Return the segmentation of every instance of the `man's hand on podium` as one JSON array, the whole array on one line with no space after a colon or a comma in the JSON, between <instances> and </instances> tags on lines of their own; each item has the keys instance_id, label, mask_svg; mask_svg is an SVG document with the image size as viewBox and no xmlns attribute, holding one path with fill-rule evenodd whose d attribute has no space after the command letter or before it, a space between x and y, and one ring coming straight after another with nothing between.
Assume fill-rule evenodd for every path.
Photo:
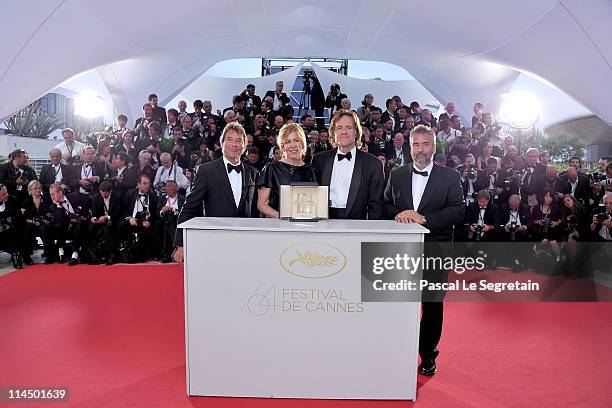
<instances>
[{"instance_id":1,"label":"man's hand on podium","mask_svg":"<svg viewBox=\"0 0 612 408\"><path fill-rule=\"evenodd\" d=\"M179 246L175 248L173 255L174 260L179 263L183 263L184 258L184 254L183 247L181 246Z\"/></svg>"}]
</instances>

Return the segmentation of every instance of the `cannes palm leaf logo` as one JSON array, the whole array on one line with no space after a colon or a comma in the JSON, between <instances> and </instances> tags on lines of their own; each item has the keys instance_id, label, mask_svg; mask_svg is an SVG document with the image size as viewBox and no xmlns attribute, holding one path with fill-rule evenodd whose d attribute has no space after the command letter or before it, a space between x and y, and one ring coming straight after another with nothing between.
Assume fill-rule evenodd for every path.
<instances>
[{"instance_id":1,"label":"cannes palm leaf logo","mask_svg":"<svg viewBox=\"0 0 612 408\"><path fill-rule=\"evenodd\" d=\"M292 266L297 263L300 263L310 268L321 267L330 267L335 265L338 260L338 256L324 255L318 254L313 252L307 251L302 254L299 250L295 250L297 258L294 259L289 262L289 266Z\"/></svg>"}]
</instances>

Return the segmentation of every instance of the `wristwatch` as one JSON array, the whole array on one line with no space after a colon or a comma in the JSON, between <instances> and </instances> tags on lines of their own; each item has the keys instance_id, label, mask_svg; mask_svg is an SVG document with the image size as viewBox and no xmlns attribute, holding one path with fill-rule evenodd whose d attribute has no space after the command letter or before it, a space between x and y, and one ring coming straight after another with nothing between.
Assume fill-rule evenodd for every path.
<instances>
[{"instance_id":1,"label":"wristwatch","mask_svg":"<svg viewBox=\"0 0 612 408\"><path fill-rule=\"evenodd\" d=\"M423 224L426 224L427 222L426 217L424 216L422 216Z\"/></svg>"}]
</instances>

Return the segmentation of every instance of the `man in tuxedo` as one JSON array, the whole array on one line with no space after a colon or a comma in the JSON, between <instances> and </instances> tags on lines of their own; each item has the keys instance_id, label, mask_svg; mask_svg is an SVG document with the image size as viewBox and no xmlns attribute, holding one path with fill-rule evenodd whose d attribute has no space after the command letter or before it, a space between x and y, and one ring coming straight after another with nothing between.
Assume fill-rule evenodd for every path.
<instances>
[{"instance_id":1,"label":"man in tuxedo","mask_svg":"<svg viewBox=\"0 0 612 408\"><path fill-rule=\"evenodd\" d=\"M486 242L494 240L495 236L495 229L499 224L499 212L498 208L491 199L491 196L488 190L484 189L477 192L477 200L468 206L467 209L465 224L466 230L466 239L469 241L477 241Z\"/></svg>"},{"instance_id":2,"label":"man in tuxedo","mask_svg":"<svg viewBox=\"0 0 612 408\"><path fill-rule=\"evenodd\" d=\"M391 172L384 196L384 217L404 223L417 223L429 229L430 233L425 235L425 242L444 242L452 240L454 226L463 223L465 209L460 178L460 174L455 170L435 164L432 160L436 147L434 130L425 126L415 126L410 135L410 141L413 164L396 168ZM420 329L419 353L422 359L421 374L431 376L437 372L436 358L439 352L436 348L441 336L443 316L443 302L444 292L432 294L436 296L435 302L424 301L422 305L422 316ZM430 281L443 281L448 278L447 272L427 270L425 277Z\"/></svg>"},{"instance_id":3,"label":"man in tuxedo","mask_svg":"<svg viewBox=\"0 0 612 408\"><path fill-rule=\"evenodd\" d=\"M160 123L162 130L168 122L166 110L165 108L158 106L158 98L156 94L150 94L148 98L149 103L150 103L153 110L152 115L154 120Z\"/></svg>"},{"instance_id":4,"label":"man in tuxedo","mask_svg":"<svg viewBox=\"0 0 612 408\"><path fill-rule=\"evenodd\" d=\"M439 123L443 120L448 120L450 124L451 117L453 116L455 110L455 106L453 102L448 102L446 105L445 112L440 115L438 119L438 123Z\"/></svg>"},{"instance_id":5,"label":"man in tuxedo","mask_svg":"<svg viewBox=\"0 0 612 408\"><path fill-rule=\"evenodd\" d=\"M136 238L135 233L142 243L141 247L145 252L138 254L138 257L147 259L148 255L153 255L154 242L158 216L157 209L157 197L152 191L151 186L152 180L145 174L140 174L137 179L137 187L126 194L122 204L122 215L123 219L119 222L118 229L118 234L122 239Z\"/></svg>"},{"instance_id":6,"label":"man in tuxedo","mask_svg":"<svg viewBox=\"0 0 612 408\"><path fill-rule=\"evenodd\" d=\"M46 264L52 263L56 258L60 264L66 262L67 258L65 252L68 246L68 241L71 241L72 254L68 265L73 266L78 264L79 257L79 253L85 241L90 205L89 197L76 191L65 196L61 185L57 183L52 183L49 188L50 195L53 202L53 214L52 237L54 245L49 252L45 261ZM57 259L55 256L57 251Z\"/></svg>"},{"instance_id":7,"label":"man in tuxedo","mask_svg":"<svg viewBox=\"0 0 612 408\"><path fill-rule=\"evenodd\" d=\"M245 91L243 91L240 95L245 102L245 109L249 112L248 116L252 118L261 107L261 98L255 94L256 87L252 84L248 84Z\"/></svg>"},{"instance_id":8,"label":"man in tuxedo","mask_svg":"<svg viewBox=\"0 0 612 408\"><path fill-rule=\"evenodd\" d=\"M275 91L266 91L265 97L271 96L273 100L273 105L272 110L277 113L284 117L287 117L284 113L284 109L290 102L290 100L286 93L283 92L284 85L283 81L277 81L275 87Z\"/></svg>"},{"instance_id":9,"label":"man in tuxedo","mask_svg":"<svg viewBox=\"0 0 612 408\"><path fill-rule=\"evenodd\" d=\"M165 195L160 197L157 210L159 214L160 226L159 230L162 234L162 262L165 263L171 262L171 257L174 246L174 240L176 229L178 216L185 202L185 196L178 193L178 186L176 181L172 180L167 180L165 188Z\"/></svg>"},{"instance_id":10,"label":"man in tuxedo","mask_svg":"<svg viewBox=\"0 0 612 408\"><path fill-rule=\"evenodd\" d=\"M142 107L143 116L137 119L135 123L134 131L133 132L136 136L135 142L137 142L141 139L149 138L148 127L150 123L154 121L153 114L153 106L149 103L145 103Z\"/></svg>"},{"instance_id":11,"label":"man in tuxedo","mask_svg":"<svg viewBox=\"0 0 612 408\"><path fill-rule=\"evenodd\" d=\"M88 197L98 192L98 187L103 175L99 168L94 161L94 147L88 146L83 151L82 155L83 163L72 167L72 175L70 181L71 192L72 191Z\"/></svg>"},{"instance_id":12,"label":"man in tuxedo","mask_svg":"<svg viewBox=\"0 0 612 408\"><path fill-rule=\"evenodd\" d=\"M387 160L389 165L396 166L402 166L408 164L411 160L409 149L406 149L404 142L404 137L403 133L399 132L395 134L392 142L387 150L386 155Z\"/></svg>"},{"instance_id":13,"label":"man in tuxedo","mask_svg":"<svg viewBox=\"0 0 612 408\"><path fill-rule=\"evenodd\" d=\"M384 172L382 162L371 154L356 149L356 141L360 140L362 132L360 122L355 112L346 110L339 110L333 117L330 126L331 138L336 140L337 148L316 154L313 158L312 165L320 185L329 186L329 216L333 219L368 219L375 220L382 218L382 196L384 188Z\"/></svg>"},{"instance_id":14,"label":"man in tuxedo","mask_svg":"<svg viewBox=\"0 0 612 408\"><path fill-rule=\"evenodd\" d=\"M28 197L28 185L30 181L38 179L37 178L35 171L26 164L28 160L28 156L25 150L17 149L10 153L7 162L0 165L0 183L6 186L8 193L16 198L19 205Z\"/></svg>"},{"instance_id":15,"label":"man in tuxedo","mask_svg":"<svg viewBox=\"0 0 612 408\"><path fill-rule=\"evenodd\" d=\"M192 218L205 215L211 217L232 217L253 218L258 216L257 203L256 181L258 173L256 169L241 163L240 158L244 152L247 142L244 127L236 122L229 122L223 131L220 139L223 157L200 165L198 170L190 193L187 197L177 221L177 225ZM183 237L181 229L177 229L174 240L175 251L174 258L177 262L183 262Z\"/></svg>"},{"instance_id":16,"label":"man in tuxedo","mask_svg":"<svg viewBox=\"0 0 612 408\"><path fill-rule=\"evenodd\" d=\"M103 181L100 185L99 192L92 197L91 203L92 215L89 226L89 233L88 235L90 239L97 239L99 231L101 230L105 245L107 256L106 265L113 265L116 261L117 224L121 221L122 207L121 196L113 190L112 182L108 181Z\"/></svg>"},{"instance_id":17,"label":"man in tuxedo","mask_svg":"<svg viewBox=\"0 0 612 408\"><path fill-rule=\"evenodd\" d=\"M112 184L113 190L117 196L123 196L129 189L127 184L126 177L128 169L127 164L128 166L129 159L127 154L122 152L114 154L111 164L111 177L110 181Z\"/></svg>"},{"instance_id":18,"label":"man in tuxedo","mask_svg":"<svg viewBox=\"0 0 612 408\"><path fill-rule=\"evenodd\" d=\"M498 160L491 156L487 161L484 173L485 188L490 192L494 204L499 205L503 202L505 202L507 198L505 194L506 190L506 186L505 182L507 175L506 171L498 168Z\"/></svg>"},{"instance_id":19,"label":"man in tuxedo","mask_svg":"<svg viewBox=\"0 0 612 408\"><path fill-rule=\"evenodd\" d=\"M381 118L381 122L384 123L391 118L392 122L392 125L391 129L394 133L400 130L400 119L399 115L397 111L397 105L394 99L391 98L386 100L386 111L382 114Z\"/></svg>"},{"instance_id":20,"label":"man in tuxedo","mask_svg":"<svg viewBox=\"0 0 612 408\"><path fill-rule=\"evenodd\" d=\"M569 167L567 170L565 175L560 183L559 182L558 192L565 194L570 194L576 198L580 202L582 206L587 207L592 193L589 179L585 176L581 176L577 169L574 167Z\"/></svg>"},{"instance_id":21,"label":"man in tuxedo","mask_svg":"<svg viewBox=\"0 0 612 408\"><path fill-rule=\"evenodd\" d=\"M50 185L54 183L58 183L62 185L67 189L71 172L70 167L61 163L62 154L60 149L56 148L52 148L49 153L51 163L46 165L41 168L39 181L41 182L44 192L48 194Z\"/></svg>"}]
</instances>

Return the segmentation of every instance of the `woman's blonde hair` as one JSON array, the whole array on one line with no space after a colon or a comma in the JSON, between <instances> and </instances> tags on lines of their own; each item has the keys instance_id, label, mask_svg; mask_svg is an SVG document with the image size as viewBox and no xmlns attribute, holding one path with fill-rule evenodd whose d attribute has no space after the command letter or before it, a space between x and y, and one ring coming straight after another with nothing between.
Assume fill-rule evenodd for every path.
<instances>
[{"instance_id":1,"label":"woman's blonde hair","mask_svg":"<svg viewBox=\"0 0 612 408\"><path fill-rule=\"evenodd\" d=\"M304 156L306 152L306 146L307 144L305 134L301 126L295 123L290 123L282 126L277 137L277 144L281 150L284 157L284 145L286 140L291 133L295 133L297 136L300 143L301 156Z\"/></svg>"},{"instance_id":2,"label":"woman's blonde hair","mask_svg":"<svg viewBox=\"0 0 612 408\"><path fill-rule=\"evenodd\" d=\"M42 189L42 184L37 180L33 180L29 182L27 188L28 193L31 195L32 188L33 188L36 186Z\"/></svg>"}]
</instances>

